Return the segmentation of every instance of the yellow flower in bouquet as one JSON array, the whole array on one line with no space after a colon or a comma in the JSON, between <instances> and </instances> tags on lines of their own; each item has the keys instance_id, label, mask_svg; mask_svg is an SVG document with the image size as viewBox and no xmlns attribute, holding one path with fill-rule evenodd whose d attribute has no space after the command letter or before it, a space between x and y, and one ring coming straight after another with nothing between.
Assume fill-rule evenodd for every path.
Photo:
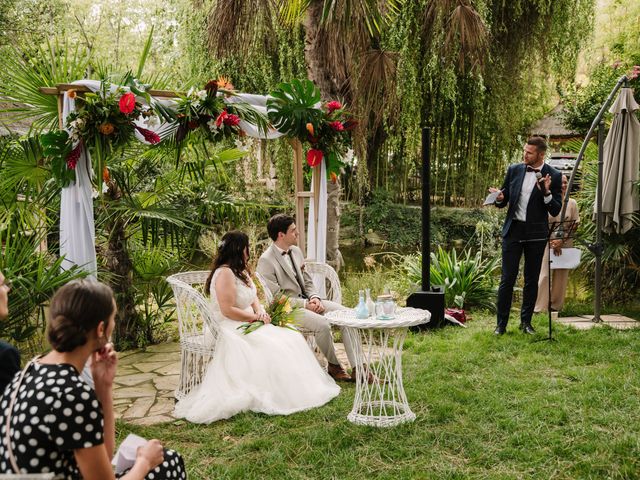
<instances>
[{"instance_id":1,"label":"yellow flower in bouquet","mask_svg":"<svg viewBox=\"0 0 640 480\"><path fill-rule=\"evenodd\" d=\"M297 324L296 319L300 311L300 307L293 307L288 297L281 292L278 292L270 303L266 307L266 313L270 316L272 325L279 327L292 329L297 331L295 327ZM251 333L266 324L258 320L250 323L244 323L238 327L245 334Z\"/></svg>"}]
</instances>

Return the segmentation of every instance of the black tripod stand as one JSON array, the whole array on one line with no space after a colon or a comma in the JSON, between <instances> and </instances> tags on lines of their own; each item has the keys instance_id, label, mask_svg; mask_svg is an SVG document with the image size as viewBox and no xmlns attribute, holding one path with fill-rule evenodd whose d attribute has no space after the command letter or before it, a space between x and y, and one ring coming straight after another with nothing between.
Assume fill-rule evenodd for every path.
<instances>
[{"instance_id":1,"label":"black tripod stand","mask_svg":"<svg viewBox=\"0 0 640 480\"><path fill-rule=\"evenodd\" d=\"M546 239L547 243L547 273L548 277L547 279L548 297L547 301L548 323L548 337L536 341L551 341L555 340L552 335L553 331L552 322L552 312L551 305L552 283L551 279L552 275L552 265L553 261L552 257L553 251L551 247L551 242L558 240L562 240L564 242L572 238L578 223L572 219L560 222L555 222L552 224Z\"/></svg>"}]
</instances>

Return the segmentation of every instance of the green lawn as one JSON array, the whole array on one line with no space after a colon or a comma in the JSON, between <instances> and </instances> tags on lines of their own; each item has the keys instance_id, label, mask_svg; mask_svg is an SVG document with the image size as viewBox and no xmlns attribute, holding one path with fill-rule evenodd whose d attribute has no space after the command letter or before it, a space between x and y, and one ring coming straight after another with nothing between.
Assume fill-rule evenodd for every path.
<instances>
[{"instance_id":1,"label":"green lawn","mask_svg":"<svg viewBox=\"0 0 640 480\"><path fill-rule=\"evenodd\" d=\"M512 322L507 336L493 337L493 317L477 315L467 329L453 327L424 334L411 334L404 347L404 375L407 394L417 421L387 430L354 426L345 419L353 400L354 386L346 384L340 396L325 407L287 417L273 417L248 413L206 427L182 422L142 428L119 423L120 437L131 431L148 438L157 437L184 455L191 479L238 478L398 479L421 478L640 478L640 331L617 331L607 327L582 331L556 326L554 342L537 342L517 332L517 322ZM539 315L533 322L540 332L544 331L545 317Z\"/></svg>"}]
</instances>

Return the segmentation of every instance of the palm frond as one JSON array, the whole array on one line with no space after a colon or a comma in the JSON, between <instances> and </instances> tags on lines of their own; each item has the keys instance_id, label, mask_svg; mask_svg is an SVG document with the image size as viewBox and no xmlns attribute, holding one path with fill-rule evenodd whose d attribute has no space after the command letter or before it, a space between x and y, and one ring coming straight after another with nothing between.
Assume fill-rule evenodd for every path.
<instances>
[{"instance_id":1,"label":"palm frond","mask_svg":"<svg viewBox=\"0 0 640 480\"><path fill-rule=\"evenodd\" d=\"M52 43L48 41L46 46L14 47L11 54L5 58L5 67L10 73L7 83L0 85L0 96L22 105L6 110L10 119L17 120L28 118L33 120L33 128L38 131L57 127L58 117L57 99L55 95L48 95L39 91L40 87L53 86L60 83L67 83L84 78L91 57L77 45L73 48L66 44Z\"/></svg>"}]
</instances>

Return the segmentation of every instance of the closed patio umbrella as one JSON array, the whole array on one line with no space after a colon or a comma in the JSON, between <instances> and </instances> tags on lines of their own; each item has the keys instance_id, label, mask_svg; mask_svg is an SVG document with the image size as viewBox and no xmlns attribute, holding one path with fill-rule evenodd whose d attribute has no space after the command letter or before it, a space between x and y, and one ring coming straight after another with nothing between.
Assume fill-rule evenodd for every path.
<instances>
[{"instance_id":1,"label":"closed patio umbrella","mask_svg":"<svg viewBox=\"0 0 640 480\"><path fill-rule=\"evenodd\" d=\"M632 214L640 209L637 182L640 163L640 124L634 112L640 108L633 95L632 88L622 88L618 97L609 110L615 115L604 145L602 199L603 231L610 233L626 233L632 226Z\"/></svg>"}]
</instances>

